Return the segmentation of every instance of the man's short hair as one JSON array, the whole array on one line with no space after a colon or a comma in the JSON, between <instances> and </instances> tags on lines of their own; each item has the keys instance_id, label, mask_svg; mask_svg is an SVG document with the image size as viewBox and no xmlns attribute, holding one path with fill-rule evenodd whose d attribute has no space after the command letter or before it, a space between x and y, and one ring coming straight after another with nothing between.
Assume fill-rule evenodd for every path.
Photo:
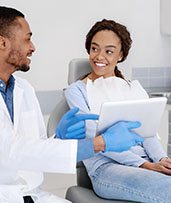
<instances>
[{"instance_id":1,"label":"man's short hair","mask_svg":"<svg viewBox=\"0 0 171 203\"><path fill-rule=\"evenodd\" d=\"M3 6L0 6L0 35L4 37L8 37L10 38L12 34L11 31L12 26L16 26L18 24L16 20L19 17L25 18L24 14L17 10L16 9Z\"/></svg>"}]
</instances>

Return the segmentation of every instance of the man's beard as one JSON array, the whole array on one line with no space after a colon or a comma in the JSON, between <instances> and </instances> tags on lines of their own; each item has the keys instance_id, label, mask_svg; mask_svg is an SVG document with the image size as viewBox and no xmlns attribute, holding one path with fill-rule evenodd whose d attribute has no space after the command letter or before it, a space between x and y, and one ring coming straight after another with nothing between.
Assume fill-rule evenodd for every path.
<instances>
[{"instance_id":1,"label":"man's beard","mask_svg":"<svg viewBox=\"0 0 171 203\"><path fill-rule=\"evenodd\" d=\"M7 62L8 63L14 66L16 71L20 71L27 72L30 68L30 66L26 64L26 61L24 64L23 60L24 56L17 50L11 50L8 57Z\"/></svg>"},{"instance_id":2,"label":"man's beard","mask_svg":"<svg viewBox=\"0 0 171 203\"><path fill-rule=\"evenodd\" d=\"M30 66L23 64L24 65L20 65L16 68L16 72L17 71L27 72L30 68Z\"/></svg>"}]
</instances>

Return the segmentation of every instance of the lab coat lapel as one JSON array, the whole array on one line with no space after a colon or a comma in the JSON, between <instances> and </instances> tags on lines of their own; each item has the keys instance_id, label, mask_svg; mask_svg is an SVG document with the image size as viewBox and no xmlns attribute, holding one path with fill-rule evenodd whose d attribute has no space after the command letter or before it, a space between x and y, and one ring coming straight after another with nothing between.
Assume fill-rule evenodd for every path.
<instances>
[{"instance_id":1,"label":"lab coat lapel","mask_svg":"<svg viewBox=\"0 0 171 203\"><path fill-rule=\"evenodd\" d=\"M17 129L19 120L21 109L22 102L23 98L23 90L19 85L16 81L16 83L14 89L13 99L14 109L13 107L14 111L14 130L16 133Z\"/></svg>"},{"instance_id":2,"label":"lab coat lapel","mask_svg":"<svg viewBox=\"0 0 171 203\"><path fill-rule=\"evenodd\" d=\"M3 98L1 94L0 95L0 107L1 107L3 111L6 115L10 121L11 123L11 119L7 108Z\"/></svg>"}]
</instances>

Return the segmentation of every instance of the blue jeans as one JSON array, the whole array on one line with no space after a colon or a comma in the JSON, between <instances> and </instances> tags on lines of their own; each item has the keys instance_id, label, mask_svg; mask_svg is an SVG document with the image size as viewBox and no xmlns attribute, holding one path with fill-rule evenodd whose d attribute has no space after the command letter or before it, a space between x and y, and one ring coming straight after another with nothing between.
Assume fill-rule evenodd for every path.
<instances>
[{"instance_id":1,"label":"blue jeans","mask_svg":"<svg viewBox=\"0 0 171 203\"><path fill-rule=\"evenodd\" d=\"M104 198L111 199L127 200L139 202L150 203L171 203L171 176L165 175L161 173L149 170L139 168L122 165L115 163L106 163L97 168L94 174L90 175L94 190L97 195Z\"/></svg>"}]
</instances>

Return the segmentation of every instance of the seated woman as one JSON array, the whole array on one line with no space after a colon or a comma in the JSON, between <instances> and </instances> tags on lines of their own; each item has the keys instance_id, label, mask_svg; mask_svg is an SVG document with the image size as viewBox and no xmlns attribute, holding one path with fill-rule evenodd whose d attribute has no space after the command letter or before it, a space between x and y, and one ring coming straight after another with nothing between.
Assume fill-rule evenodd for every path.
<instances>
[{"instance_id":1,"label":"seated woman","mask_svg":"<svg viewBox=\"0 0 171 203\"><path fill-rule=\"evenodd\" d=\"M126 151L120 152L111 152L110 147L106 148L104 152L97 153L94 157L87 159L83 161L85 165L92 182L95 193L99 196L104 198L111 199L129 200L133 201L153 203L158 202L162 202L169 203L171 198L171 159L167 157L156 135L151 136L153 137L143 139L145 142L141 142ZM93 71L82 79L70 85L65 91L65 95L70 108L79 107L81 113L94 113L99 114L101 103L108 101L116 101L142 99L148 98L148 95L138 81L127 81L119 70L118 71L117 63L123 62L127 56L132 42L130 34L125 26L110 20L105 20L105 19L96 23L87 34L85 46L89 56L90 63ZM118 136L124 136L128 126L131 129L139 126L138 122L131 124L129 122L118 122L114 127L117 125L121 125L123 129ZM96 122L94 121L86 121L87 137L95 136ZM108 138L113 132L110 128L102 135L106 143L108 143ZM104 136L107 132L108 136Z\"/></svg>"}]
</instances>

